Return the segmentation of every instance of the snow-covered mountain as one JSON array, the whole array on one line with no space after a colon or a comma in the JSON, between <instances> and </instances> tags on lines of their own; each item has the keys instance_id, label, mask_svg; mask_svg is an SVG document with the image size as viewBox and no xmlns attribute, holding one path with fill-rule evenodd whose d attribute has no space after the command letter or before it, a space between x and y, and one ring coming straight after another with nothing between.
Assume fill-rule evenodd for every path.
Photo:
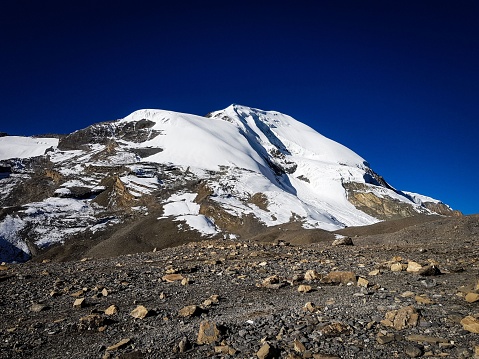
<instances>
[{"instance_id":1,"label":"snow-covered mountain","mask_svg":"<svg viewBox=\"0 0 479 359\"><path fill-rule=\"evenodd\" d=\"M96 124L60 138L0 137L0 261L21 261L54 244L75 241L91 241L101 248L117 241L131 247L131 251L144 250L187 241L186 237L237 236L246 237L256 235L267 228L295 223L305 229L321 229L330 231L346 227L371 224L381 220L410 216L420 213L453 214L452 210L441 202L425 196L396 190L372 170L364 159L346 147L323 136L311 128L289 116L273 111L265 111L232 104L226 109L210 113L206 117L161 110L139 110L120 120Z\"/></svg>"}]
</instances>

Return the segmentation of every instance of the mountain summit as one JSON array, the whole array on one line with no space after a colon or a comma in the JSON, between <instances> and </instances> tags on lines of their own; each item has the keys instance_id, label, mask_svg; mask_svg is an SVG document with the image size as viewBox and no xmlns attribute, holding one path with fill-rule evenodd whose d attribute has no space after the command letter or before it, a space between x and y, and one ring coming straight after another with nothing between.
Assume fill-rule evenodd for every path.
<instances>
[{"instance_id":1,"label":"mountain summit","mask_svg":"<svg viewBox=\"0 0 479 359\"><path fill-rule=\"evenodd\" d=\"M147 109L137 111L120 120L96 124L59 138L0 137L0 261L23 261L48 250L62 258L67 248L70 255L110 255L150 250L215 236L227 238L255 238L265 233L277 239L279 231L310 229L332 231L346 227L368 225L379 221L423 214L451 215L455 212L439 201L422 195L396 190L370 168L366 161L348 148L323 136L308 126L282 113L232 105L223 110L212 112L205 117L169 111Z\"/></svg>"}]
</instances>

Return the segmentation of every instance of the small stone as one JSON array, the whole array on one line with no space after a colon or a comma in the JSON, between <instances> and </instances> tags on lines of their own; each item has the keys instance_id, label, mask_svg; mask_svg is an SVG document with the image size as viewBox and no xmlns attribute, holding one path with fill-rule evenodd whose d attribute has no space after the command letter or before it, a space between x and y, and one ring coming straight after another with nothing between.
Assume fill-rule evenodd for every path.
<instances>
[{"instance_id":1,"label":"small stone","mask_svg":"<svg viewBox=\"0 0 479 359\"><path fill-rule=\"evenodd\" d=\"M464 330L474 333L479 334L479 319L475 318L471 316L467 316L460 321L462 322L460 322L463 327Z\"/></svg>"},{"instance_id":2,"label":"small stone","mask_svg":"<svg viewBox=\"0 0 479 359\"><path fill-rule=\"evenodd\" d=\"M227 345L223 345L219 346L215 346L215 353L231 355L235 355L236 354L236 350Z\"/></svg>"},{"instance_id":3,"label":"small stone","mask_svg":"<svg viewBox=\"0 0 479 359\"><path fill-rule=\"evenodd\" d=\"M319 330L322 335L330 337L334 337L339 336L344 333L349 333L351 332L351 328L347 325L340 322L335 322L324 326Z\"/></svg>"},{"instance_id":4,"label":"small stone","mask_svg":"<svg viewBox=\"0 0 479 359\"><path fill-rule=\"evenodd\" d=\"M202 344L210 344L218 340L220 336L220 331L214 322L206 321L201 321L200 326L197 338L197 343L201 345Z\"/></svg>"},{"instance_id":5,"label":"small stone","mask_svg":"<svg viewBox=\"0 0 479 359\"><path fill-rule=\"evenodd\" d=\"M84 294L84 290L82 289L78 291L71 294L72 297L80 297Z\"/></svg>"},{"instance_id":6,"label":"small stone","mask_svg":"<svg viewBox=\"0 0 479 359\"><path fill-rule=\"evenodd\" d=\"M306 349L303 343L302 344L299 340L295 340L293 346L295 351L299 353L303 353L307 350Z\"/></svg>"},{"instance_id":7,"label":"small stone","mask_svg":"<svg viewBox=\"0 0 479 359\"><path fill-rule=\"evenodd\" d=\"M391 342L394 341L395 337L393 334L384 334L380 332L379 332L377 336L376 335L376 340L379 344L383 345Z\"/></svg>"},{"instance_id":8,"label":"small stone","mask_svg":"<svg viewBox=\"0 0 479 359\"><path fill-rule=\"evenodd\" d=\"M110 306L104 311L105 315L106 315L110 316L118 313L118 307L116 305L112 305Z\"/></svg>"},{"instance_id":9,"label":"small stone","mask_svg":"<svg viewBox=\"0 0 479 359\"><path fill-rule=\"evenodd\" d=\"M354 272L346 271L333 271L321 279L322 284L323 283L330 284L347 284L349 283L356 284L356 276Z\"/></svg>"},{"instance_id":10,"label":"small stone","mask_svg":"<svg viewBox=\"0 0 479 359\"><path fill-rule=\"evenodd\" d=\"M113 351L124 347L130 343L131 339L127 338L128 339L123 339L119 342L111 346L107 347L106 351Z\"/></svg>"},{"instance_id":11,"label":"small stone","mask_svg":"<svg viewBox=\"0 0 479 359\"><path fill-rule=\"evenodd\" d=\"M149 313L149 312L144 306L140 305L139 305L130 313L130 317L131 316L138 319L144 319Z\"/></svg>"},{"instance_id":12,"label":"small stone","mask_svg":"<svg viewBox=\"0 0 479 359\"><path fill-rule=\"evenodd\" d=\"M406 337L407 341L412 341L420 343L424 342L433 344L440 343L450 343L447 339L436 337L420 335L413 334Z\"/></svg>"},{"instance_id":13,"label":"small stone","mask_svg":"<svg viewBox=\"0 0 479 359\"><path fill-rule=\"evenodd\" d=\"M475 358L479 358L479 345L476 345L475 348Z\"/></svg>"},{"instance_id":14,"label":"small stone","mask_svg":"<svg viewBox=\"0 0 479 359\"><path fill-rule=\"evenodd\" d=\"M360 277L359 277L357 281L357 285L358 287L362 287L367 288L369 284L369 281L364 278Z\"/></svg>"},{"instance_id":15,"label":"small stone","mask_svg":"<svg viewBox=\"0 0 479 359\"><path fill-rule=\"evenodd\" d=\"M399 272L403 270L403 265L401 263L395 262L397 263L393 263L390 267L390 270L393 272Z\"/></svg>"},{"instance_id":16,"label":"small stone","mask_svg":"<svg viewBox=\"0 0 479 359\"><path fill-rule=\"evenodd\" d=\"M50 296L53 297L57 297L61 295L61 293L55 290L53 290L50 292Z\"/></svg>"},{"instance_id":17,"label":"small stone","mask_svg":"<svg viewBox=\"0 0 479 359\"><path fill-rule=\"evenodd\" d=\"M442 273L436 265L428 265L419 270L417 273L422 276L434 276L439 275Z\"/></svg>"},{"instance_id":18,"label":"small stone","mask_svg":"<svg viewBox=\"0 0 479 359\"><path fill-rule=\"evenodd\" d=\"M367 274L371 276L376 276L380 274L380 270L378 269L371 271Z\"/></svg>"},{"instance_id":19,"label":"small stone","mask_svg":"<svg viewBox=\"0 0 479 359\"><path fill-rule=\"evenodd\" d=\"M9 269L9 267L5 265L0 265L0 271L5 271Z\"/></svg>"},{"instance_id":20,"label":"small stone","mask_svg":"<svg viewBox=\"0 0 479 359\"><path fill-rule=\"evenodd\" d=\"M84 307L86 303L85 302L85 298L79 298L74 301L73 306L75 308L80 308Z\"/></svg>"},{"instance_id":21,"label":"small stone","mask_svg":"<svg viewBox=\"0 0 479 359\"><path fill-rule=\"evenodd\" d=\"M30 311L35 312L40 312L45 310L49 308L48 306L44 304L35 303L31 305L30 310Z\"/></svg>"},{"instance_id":22,"label":"small stone","mask_svg":"<svg viewBox=\"0 0 479 359\"><path fill-rule=\"evenodd\" d=\"M260 348L256 354L259 359L266 359L271 358L271 353L272 349L271 347L268 343L264 343L262 347Z\"/></svg>"},{"instance_id":23,"label":"small stone","mask_svg":"<svg viewBox=\"0 0 479 359\"><path fill-rule=\"evenodd\" d=\"M465 296L465 300L469 303L473 303L479 301L479 293L475 293L471 292Z\"/></svg>"},{"instance_id":24,"label":"small stone","mask_svg":"<svg viewBox=\"0 0 479 359\"><path fill-rule=\"evenodd\" d=\"M101 292L101 293L104 297L108 296L109 293L107 289L105 288L103 288Z\"/></svg>"},{"instance_id":25,"label":"small stone","mask_svg":"<svg viewBox=\"0 0 479 359\"><path fill-rule=\"evenodd\" d=\"M201 314L201 308L195 305L189 305L191 306L186 306L179 310L178 315L181 317L189 317Z\"/></svg>"},{"instance_id":26,"label":"small stone","mask_svg":"<svg viewBox=\"0 0 479 359\"><path fill-rule=\"evenodd\" d=\"M411 306L407 306L409 307L404 307L400 309L387 312L385 316L385 319L381 321L382 325L390 327L394 327L396 330L400 330L408 328L417 326L418 321L419 319L419 315L415 308Z\"/></svg>"},{"instance_id":27,"label":"small stone","mask_svg":"<svg viewBox=\"0 0 479 359\"><path fill-rule=\"evenodd\" d=\"M299 285L297 290L299 291L297 292L304 293L308 293L312 291L312 287L308 285Z\"/></svg>"},{"instance_id":28,"label":"small stone","mask_svg":"<svg viewBox=\"0 0 479 359\"><path fill-rule=\"evenodd\" d=\"M313 358L316 359L340 359L340 357L334 355L324 354L313 354Z\"/></svg>"},{"instance_id":29,"label":"small stone","mask_svg":"<svg viewBox=\"0 0 479 359\"><path fill-rule=\"evenodd\" d=\"M178 348L180 353L183 353L191 349L191 344L188 339L187 337L183 337L181 341L178 344Z\"/></svg>"},{"instance_id":30,"label":"small stone","mask_svg":"<svg viewBox=\"0 0 479 359\"><path fill-rule=\"evenodd\" d=\"M405 291L407 292L403 292L401 295L401 297L406 298L412 297L415 296L415 293L411 291Z\"/></svg>"},{"instance_id":31,"label":"small stone","mask_svg":"<svg viewBox=\"0 0 479 359\"><path fill-rule=\"evenodd\" d=\"M180 274L168 274L162 277L163 282L164 281L169 282L181 281L185 278Z\"/></svg>"},{"instance_id":32,"label":"small stone","mask_svg":"<svg viewBox=\"0 0 479 359\"><path fill-rule=\"evenodd\" d=\"M315 312L317 309L315 305L311 302L308 302L304 305L303 310L307 311L311 313Z\"/></svg>"},{"instance_id":33,"label":"small stone","mask_svg":"<svg viewBox=\"0 0 479 359\"><path fill-rule=\"evenodd\" d=\"M95 314L90 314L80 318L79 329L80 330L98 330L104 325L105 319L103 318L98 314L94 313Z\"/></svg>"},{"instance_id":34,"label":"small stone","mask_svg":"<svg viewBox=\"0 0 479 359\"><path fill-rule=\"evenodd\" d=\"M416 358L422 356L423 354L423 350L417 346L415 345L407 345L405 349L405 354L412 358Z\"/></svg>"},{"instance_id":35,"label":"small stone","mask_svg":"<svg viewBox=\"0 0 479 359\"><path fill-rule=\"evenodd\" d=\"M347 245L352 246L353 244L353 242L351 238L349 237L342 237L337 239L332 242L332 246L336 246Z\"/></svg>"},{"instance_id":36,"label":"small stone","mask_svg":"<svg viewBox=\"0 0 479 359\"><path fill-rule=\"evenodd\" d=\"M219 295L212 295L202 303L203 307L209 307L214 304L218 304L219 302Z\"/></svg>"},{"instance_id":37,"label":"small stone","mask_svg":"<svg viewBox=\"0 0 479 359\"><path fill-rule=\"evenodd\" d=\"M312 280L320 279L320 275L314 270L307 270L304 276L304 279L307 281L314 281Z\"/></svg>"},{"instance_id":38,"label":"small stone","mask_svg":"<svg viewBox=\"0 0 479 359\"><path fill-rule=\"evenodd\" d=\"M407 267L406 271L411 273L415 273L419 272L422 268L422 267L423 266L418 263L413 261L409 261Z\"/></svg>"},{"instance_id":39,"label":"small stone","mask_svg":"<svg viewBox=\"0 0 479 359\"><path fill-rule=\"evenodd\" d=\"M415 296L415 299L418 304L427 304L425 305L432 304L436 303L427 297L425 296Z\"/></svg>"},{"instance_id":40,"label":"small stone","mask_svg":"<svg viewBox=\"0 0 479 359\"><path fill-rule=\"evenodd\" d=\"M162 300L166 298L166 296L164 292L162 292L161 294L160 292L159 299L161 299Z\"/></svg>"},{"instance_id":41,"label":"small stone","mask_svg":"<svg viewBox=\"0 0 479 359\"><path fill-rule=\"evenodd\" d=\"M190 280L187 278L183 278L181 281L181 285L185 286L190 284Z\"/></svg>"}]
</instances>

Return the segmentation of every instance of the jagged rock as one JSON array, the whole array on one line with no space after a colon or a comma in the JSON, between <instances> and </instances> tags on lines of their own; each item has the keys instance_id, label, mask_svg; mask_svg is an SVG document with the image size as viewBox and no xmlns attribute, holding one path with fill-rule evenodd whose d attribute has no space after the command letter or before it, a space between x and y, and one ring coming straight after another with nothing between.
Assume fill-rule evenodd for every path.
<instances>
[{"instance_id":1,"label":"jagged rock","mask_svg":"<svg viewBox=\"0 0 479 359\"><path fill-rule=\"evenodd\" d=\"M312 313L316 311L317 309L317 307L311 302L307 302L304 306L303 308L304 310L309 312Z\"/></svg>"},{"instance_id":2,"label":"jagged rock","mask_svg":"<svg viewBox=\"0 0 479 359\"><path fill-rule=\"evenodd\" d=\"M479 334L479 319L475 318L471 316L467 316L460 321L462 322L460 322L463 327L463 329L469 331L469 332Z\"/></svg>"},{"instance_id":3,"label":"jagged rock","mask_svg":"<svg viewBox=\"0 0 479 359\"><path fill-rule=\"evenodd\" d=\"M35 312L40 312L49 309L49 307L47 305L38 303L35 303L30 306L30 311Z\"/></svg>"},{"instance_id":4,"label":"jagged rock","mask_svg":"<svg viewBox=\"0 0 479 359\"><path fill-rule=\"evenodd\" d=\"M219 295L212 295L202 303L203 307L207 308L214 304L218 304L219 302Z\"/></svg>"},{"instance_id":5,"label":"jagged rock","mask_svg":"<svg viewBox=\"0 0 479 359\"><path fill-rule=\"evenodd\" d=\"M471 292L465 296L465 300L469 303L473 303L479 301L479 293L475 293Z\"/></svg>"},{"instance_id":6,"label":"jagged rock","mask_svg":"<svg viewBox=\"0 0 479 359\"><path fill-rule=\"evenodd\" d=\"M407 267L406 271L412 273L418 273L422 268L422 266L418 263L413 261L409 261Z\"/></svg>"},{"instance_id":7,"label":"jagged rock","mask_svg":"<svg viewBox=\"0 0 479 359\"><path fill-rule=\"evenodd\" d=\"M75 308L80 308L84 307L86 303L85 302L85 298L79 298L74 301L73 306Z\"/></svg>"},{"instance_id":8,"label":"jagged rock","mask_svg":"<svg viewBox=\"0 0 479 359\"><path fill-rule=\"evenodd\" d=\"M367 288L369 285L369 281L364 278L360 277L359 277L357 281L357 285L358 287L362 287Z\"/></svg>"},{"instance_id":9,"label":"jagged rock","mask_svg":"<svg viewBox=\"0 0 479 359\"><path fill-rule=\"evenodd\" d=\"M107 289L105 288L103 288L101 292L101 293L104 297L108 296L109 293Z\"/></svg>"},{"instance_id":10,"label":"jagged rock","mask_svg":"<svg viewBox=\"0 0 479 359\"><path fill-rule=\"evenodd\" d=\"M131 341L132 340L128 338L120 340L118 343L117 343L113 345L106 348L107 351L113 351L124 347L128 345Z\"/></svg>"},{"instance_id":11,"label":"jagged rock","mask_svg":"<svg viewBox=\"0 0 479 359\"><path fill-rule=\"evenodd\" d=\"M419 318L419 314L416 309L412 306L407 306L409 307L404 307L400 309L387 312L385 316L385 319L381 321L382 325L395 328L396 330L400 330L408 328L417 326Z\"/></svg>"},{"instance_id":12,"label":"jagged rock","mask_svg":"<svg viewBox=\"0 0 479 359\"><path fill-rule=\"evenodd\" d=\"M185 286L190 284L190 280L187 278L183 278L181 281L181 285Z\"/></svg>"},{"instance_id":13,"label":"jagged rock","mask_svg":"<svg viewBox=\"0 0 479 359\"><path fill-rule=\"evenodd\" d=\"M429 343L435 344L440 343L449 343L449 340L443 338L428 336L421 335L415 334L411 334L413 335L409 335L405 338L409 341L412 341L420 343L424 342Z\"/></svg>"},{"instance_id":14,"label":"jagged rock","mask_svg":"<svg viewBox=\"0 0 479 359\"><path fill-rule=\"evenodd\" d=\"M321 279L321 283L332 284L347 284L349 283L356 284L356 276L354 272L346 271L333 271Z\"/></svg>"},{"instance_id":15,"label":"jagged rock","mask_svg":"<svg viewBox=\"0 0 479 359\"><path fill-rule=\"evenodd\" d=\"M215 346L215 353L223 354L232 355L232 356L236 354L236 350L227 345L221 345L219 346Z\"/></svg>"},{"instance_id":16,"label":"jagged rock","mask_svg":"<svg viewBox=\"0 0 479 359\"><path fill-rule=\"evenodd\" d=\"M318 273L314 270L307 270L304 276L304 280L308 281L312 281L317 279L321 279L321 277L319 273Z\"/></svg>"},{"instance_id":17,"label":"jagged rock","mask_svg":"<svg viewBox=\"0 0 479 359\"><path fill-rule=\"evenodd\" d=\"M377 343L383 345L391 342L395 340L395 336L394 335L389 333L385 333L379 332L376 337L376 341L379 342Z\"/></svg>"},{"instance_id":18,"label":"jagged rock","mask_svg":"<svg viewBox=\"0 0 479 359\"><path fill-rule=\"evenodd\" d=\"M80 322L78 326L79 330L99 330L105 323L105 319L100 315L96 313L93 313L80 318Z\"/></svg>"},{"instance_id":19,"label":"jagged rock","mask_svg":"<svg viewBox=\"0 0 479 359\"><path fill-rule=\"evenodd\" d=\"M417 273L422 276L433 276L440 275L441 273L440 269L435 265L429 265L424 267L420 270Z\"/></svg>"},{"instance_id":20,"label":"jagged rock","mask_svg":"<svg viewBox=\"0 0 479 359\"><path fill-rule=\"evenodd\" d=\"M273 358L273 354L274 350L270 344L266 343L264 343L261 348L260 348L256 354L256 355L258 358L259 359L269 359Z\"/></svg>"},{"instance_id":21,"label":"jagged rock","mask_svg":"<svg viewBox=\"0 0 479 359\"><path fill-rule=\"evenodd\" d=\"M296 352L300 353L304 353L306 350L306 348L303 343L302 344L299 340L295 340L293 344L293 347Z\"/></svg>"},{"instance_id":22,"label":"jagged rock","mask_svg":"<svg viewBox=\"0 0 479 359\"><path fill-rule=\"evenodd\" d=\"M168 282L183 281L181 280L186 279L180 274L168 274L162 277L163 282L164 281Z\"/></svg>"},{"instance_id":23,"label":"jagged rock","mask_svg":"<svg viewBox=\"0 0 479 359\"><path fill-rule=\"evenodd\" d=\"M116 305L112 305L110 306L104 311L105 315L106 315L110 316L118 313L118 307Z\"/></svg>"},{"instance_id":24,"label":"jagged rock","mask_svg":"<svg viewBox=\"0 0 479 359\"><path fill-rule=\"evenodd\" d=\"M397 262L398 263L395 263L391 264L390 269L393 272L398 272L403 271L404 268L402 264Z\"/></svg>"},{"instance_id":25,"label":"jagged rock","mask_svg":"<svg viewBox=\"0 0 479 359\"><path fill-rule=\"evenodd\" d=\"M197 343L201 345L202 344L209 344L213 343L218 340L219 340L221 332L220 331L216 324L216 323L209 321L201 321L200 326L197 338Z\"/></svg>"},{"instance_id":26,"label":"jagged rock","mask_svg":"<svg viewBox=\"0 0 479 359\"><path fill-rule=\"evenodd\" d=\"M182 308L178 311L178 315L181 317L189 317L201 314L202 311L201 308L195 305L189 305L191 306L186 306Z\"/></svg>"},{"instance_id":27,"label":"jagged rock","mask_svg":"<svg viewBox=\"0 0 479 359\"><path fill-rule=\"evenodd\" d=\"M347 246L352 246L353 244L352 238L348 237L342 237L344 238L339 238L335 240L332 242L332 246L340 246L345 245L343 246L349 245Z\"/></svg>"},{"instance_id":28,"label":"jagged rock","mask_svg":"<svg viewBox=\"0 0 479 359\"><path fill-rule=\"evenodd\" d=\"M340 322L336 322L329 324L322 327L319 331L322 335L329 337L334 337L347 333L351 333L351 327L350 327L346 324L344 324Z\"/></svg>"},{"instance_id":29,"label":"jagged rock","mask_svg":"<svg viewBox=\"0 0 479 359\"><path fill-rule=\"evenodd\" d=\"M423 350L417 346L415 345L407 345L405 348L405 354L412 358L416 358L422 356L423 354Z\"/></svg>"},{"instance_id":30,"label":"jagged rock","mask_svg":"<svg viewBox=\"0 0 479 359\"><path fill-rule=\"evenodd\" d=\"M425 296L415 296L415 301L419 304L425 304L427 305L432 304L436 303L429 298Z\"/></svg>"},{"instance_id":31,"label":"jagged rock","mask_svg":"<svg viewBox=\"0 0 479 359\"><path fill-rule=\"evenodd\" d=\"M178 344L178 348L180 353L183 353L187 351L192 348L191 344L186 336L182 338L182 339Z\"/></svg>"},{"instance_id":32,"label":"jagged rock","mask_svg":"<svg viewBox=\"0 0 479 359\"><path fill-rule=\"evenodd\" d=\"M140 305L136 307L130 314L133 318L142 319L144 319L149 313L148 309L141 305Z\"/></svg>"},{"instance_id":33,"label":"jagged rock","mask_svg":"<svg viewBox=\"0 0 479 359\"><path fill-rule=\"evenodd\" d=\"M308 285L300 285L297 290L298 292L303 293L308 293L312 291L312 287Z\"/></svg>"}]
</instances>

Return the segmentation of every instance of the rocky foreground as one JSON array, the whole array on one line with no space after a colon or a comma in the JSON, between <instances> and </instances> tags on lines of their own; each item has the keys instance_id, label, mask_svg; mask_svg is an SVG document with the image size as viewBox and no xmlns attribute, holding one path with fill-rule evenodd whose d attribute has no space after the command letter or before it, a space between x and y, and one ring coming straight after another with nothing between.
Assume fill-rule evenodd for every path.
<instances>
[{"instance_id":1,"label":"rocky foreground","mask_svg":"<svg viewBox=\"0 0 479 359\"><path fill-rule=\"evenodd\" d=\"M0 265L0 358L335 358L479 358L479 217L471 216L427 222L396 231L383 229L382 233L353 235L334 242L328 240L313 244L291 245L283 241L268 243L233 241L203 241L154 252L102 259L85 258L79 261L57 263L45 260L41 263L5 264Z\"/></svg>"}]
</instances>

